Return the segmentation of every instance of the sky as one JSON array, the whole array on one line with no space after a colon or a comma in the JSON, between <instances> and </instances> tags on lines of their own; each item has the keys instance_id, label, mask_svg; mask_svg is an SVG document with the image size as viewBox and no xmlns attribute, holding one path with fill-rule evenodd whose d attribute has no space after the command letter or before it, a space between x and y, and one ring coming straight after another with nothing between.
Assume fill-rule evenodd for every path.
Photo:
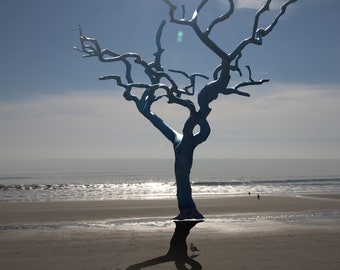
<instances>
[{"instance_id":1,"label":"sky","mask_svg":"<svg viewBox=\"0 0 340 270\"><path fill-rule=\"evenodd\" d=\"M29 0L1 0L0 19L0 162L33 159L79 159L132 158L173 158L172 145L144 118L137 111L134 104L125 100L122 95L122 90L112 81L98 81L100 76L121 72L120 65L101 63L96 59L85 58L72 47L79 46L79 33L76 25L81 25L85 35L96 38L103 48L109 48L119 53L136 52L150 62L156 49L155 34L162 19L168 20L162 36L162 46L165 50L162 63L165 69L178 69L190 73L199 72L211 77L220 60L201 43L190 28L169 23L167 6L160 0ZM336 0L299 0L290 6L273 31L265 38L262 46L251 45L245 49L239 64L246 75L245 66L250 64L254 79L270 79L269 83L244 89L251 94L250 98L238 96L220 96L211 106L213 110L208 118L212 131L208 140L197 148L195 158L340 158L340 46L340 2ZM228 53L251 33L252 23L256 10L263 4L264 0L235 0L236 8L231 19L218 25L211 34L212 39ZM187 113L180 108L164 103L155 107L156 113L180 130ZM203 28L228 8L227 0L211 0L200 16L200 26ZM261 19L261 26L267 26L284 0L273 0L271 8ZM179 5L183 2L187 5L186 16L190 17L198 1L178 1ZM247 81L247 76L240 77L234 72L233 82ZM136 70L136 77L140 80L145 79ZM207 81L200 80L197 85L202 87ZM177 41L177 35L182 32L182 41Z\"/></svg>"}]
</instances>

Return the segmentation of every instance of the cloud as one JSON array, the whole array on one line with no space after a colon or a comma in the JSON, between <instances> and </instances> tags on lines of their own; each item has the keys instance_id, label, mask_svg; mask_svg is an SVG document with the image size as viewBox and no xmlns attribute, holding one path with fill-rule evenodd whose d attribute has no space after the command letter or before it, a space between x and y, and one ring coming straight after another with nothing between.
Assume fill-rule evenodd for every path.
<instances>
[{"instance_id":1,"label":"cloud","mask_svg":"<svg viewBox=\"0 0 340 270\"><path fill-rule=\"evenodd\" d=\"M215 104L211 122L213 126L213 134L221 141L225 142L225 153L229 152L229 146L233 147L232 152L241 157L254 157L258 156L275 157L296 157L313 158L340 157L340 126L336 124L336 116L340 114L340 109L338 105L340 101L340 92L337 86L332 87L295 84L286 84L274 85L270 84L258 90L261 94L254 91L251 98L246 100L235 97L219 99Z\"/></svg>"},{"instance_id":2,"label":"cloud","mask_svg":"<svg viewBox=\"0 0 340 270\"><path fill-rule=\"evenodd\" d=\"M76 92L66 95L53 95L12 103L3 103L0 107L0 151L2 159L37 158L173 158L172 146L145 118L138 113L133 103L125 101L119 91L97 91L90 92ZM252 98L236 96L221 96L212 105L213 110L209 118L212 131L208 141L198 147L195 157L262 158L340 158L340 129L336 118L340 113L340 94L339 87L283 84L279 85L268 84L252 92ZM186 112L165 103L154 108L169 122L180 129Z\"/></svg>"},{"instance_id":3,"label":"cloud","mask_svg":"<svg viewBox=\"0 0 340 270\"><path fill-rule=\"evenodd\" d=\"M267 1L265 0L236 0L235 3L236 8L243 8L258 9L262 7ZM270 6L271 9L279 9L286 0L273 0Z\"/></svg>"},{"instance_id":4,"label":"cloud","mask_svg":"<svg viewBox=\"0 0 340 270\"><path fill-rule=\"evenodd\" d=\"M146 137L149 130L144 127L149 124L137 113L133 104L126 102L120 94L104 91L97 91L90 93L78 92L68 95L59 96L53 95L11 104L2 104L0 111L0 151L4 157L47 158L58 157L78 157L88 158L95 157L134 156L133 149L138 149L136 141L142 145L138 140L139 136Z\"/></svg>"}]
</instances>

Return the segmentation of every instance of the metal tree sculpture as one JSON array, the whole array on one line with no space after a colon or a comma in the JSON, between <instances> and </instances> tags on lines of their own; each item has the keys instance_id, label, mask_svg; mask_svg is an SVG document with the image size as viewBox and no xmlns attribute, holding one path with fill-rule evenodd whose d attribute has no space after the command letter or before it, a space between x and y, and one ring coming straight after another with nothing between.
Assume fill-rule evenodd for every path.
<instances>
[{"instance_id":1,"label":"metal tree sculpture","mask_svg":"<svg viewBox=\"0 0 340 270\"><path fill-rule=\"evenodd\" d=\"M232 52L228 53L215 43L210 37L210 33L216 25L229 19L234 11L234 0L228 0L228 11L211 22L207 29L203 30L199 27L197 20L208 0L201 0L191 19L185 19L185 7L182 5L182 17L177 20L176 15L177 6L170 0L162 0L169 8L170 22L191 27L197 36L207 48L217 55L220 60L212 75L213 79L197 93L197 104L183 97L195 95L195 80L198 76L209 79L206 75L198 74L189 75L183 71L170 69L166 72L161 64L161 57L164 50L161 45L161 37L166 21L162 21L157 32L156 39L157 50L154 54L153 62L146 62L138 53L130 53L120 54L108 49L102 49L96 39L84 36L79 26L81 48L74 48L84 53L83 57L96 57L103 62L119 62L125 64L125 72L124 77L117 75L102 76L99 80L115 80L117 85L125 90L123 95L126 100L134 102L139 112L151 122L173 145L175 158L175 171L178 206L180 213L175 219L179 220L196 219L203 219L194 202L190 182L190 172L192 167L194 150L209 137L210 127L207 118L211 110L210 103L216 99L219 94L226 95L234 94L249 97L249 94L239 89L253 85L260 85L270 80L253 80L250 67L246 66L249 75L247 80L232 87L228 86L233 72L237 72L242 76L239 66L239 61L242 56L242 52L249 44L261 45L263 38L271 32L289 5L298 0L287 0L282 6L280 11L271 23L265 28L259 28L259 19L264 12L268 11L272 1L268 0L257 12L254 19L251 35L240 43ZM166 123L151 110L152 105L164 97L169 104L176 104L184 107L190 112L184 124L182 132L177 131ZM141 83L135 81L131 69L133 65L140 65L144 70L149 82ZM189 80L189 84L181 89L169 74L178 73L183 75ZM135 89L140 90L139 96L133 93ZM195 132L197 126L199 131Z\"/></svg>"}]
</instances>

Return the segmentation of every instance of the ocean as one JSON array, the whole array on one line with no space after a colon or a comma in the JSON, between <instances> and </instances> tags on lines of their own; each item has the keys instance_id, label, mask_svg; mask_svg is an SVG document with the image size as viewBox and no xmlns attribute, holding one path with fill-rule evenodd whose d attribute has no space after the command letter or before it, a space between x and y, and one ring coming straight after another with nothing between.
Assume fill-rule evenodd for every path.
<instances>
[{"instance_id":1,"label":"ocean","mask_svg":"<svg viewBox=\"0 0 340 270\"><path fill-rule=\"evenodd\" d=\"M17 162L13 163L9 162L0 164L0 201L56 201L89 200L145 199L175 198L176 190L173 168L173 160L167 159L113 159L111 160L49 160ZM193 197L244 196L250 194L271 195L288 195L311 194L319 193L323 194L340 193L340 160L290 159L253 159L196 159L191 174Z\"/></svg>"}]
</instances>

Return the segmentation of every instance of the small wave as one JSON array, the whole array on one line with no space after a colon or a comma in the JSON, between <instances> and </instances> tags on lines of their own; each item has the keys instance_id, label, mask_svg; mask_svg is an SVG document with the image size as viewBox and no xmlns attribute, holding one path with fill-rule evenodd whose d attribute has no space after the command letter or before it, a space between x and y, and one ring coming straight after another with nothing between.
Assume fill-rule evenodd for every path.
<instances>
[{"instance_id":1,"label":"small wave","mask_svg":"<svg viewBox=\"0 0 340 270\"><path fill-rule=\"evenodd\" d=\"M0 181L4 181L8 180L13 181L18 180L22 180L33 179L33 177L27 176L0 176Z\"/></svg>"},{"instance_id":2,"label":"small wave","mask_svg":"<svg viewBox=\"0 0 340 270\"><path fill-rule=\"evenodd\" d=\"M0 184L0 190L46 190L61 189L65 189L69 187L69 185L61 184L48 184L44 185L40 184L32 184L14 185L4 185Z\"/></svg>"},{"instance_id":3,"label":"small wave","mask_svg":"<svg viewBox=\"0 0 340 270\"><path fill-rule=\"evenodd\" d=\"M0 184L0 201L22 201L77 200L95 200L144 198L173 198L176 193L176 186L173 181L162 182L141 182L119 183L100 183L56 184ZM340 178L335 178L329 179L294 179L280 180L252 180L212 181L192 182L192 191L195 196L213 196L217 195L230 196L252 193L271 194L280 194L331 193L340 192Z\"/></svg>"},{"instance_id":4,"label":"small wave","mask_svg":"<svg viewBox=\"0 0 340 270\"><path fill-rule=\"evenodd\" d=\"M340 178L325 178L323 179L294 179L272 180L244 180L240 181L236 180L228 181L202 181L193 182L192 185L201 186L233 186L250 185L252 184L257 185L276 184L274 185L295 184L302 184L317 185L321 185L340 182Z\"/></svg>"}]
</instances>

